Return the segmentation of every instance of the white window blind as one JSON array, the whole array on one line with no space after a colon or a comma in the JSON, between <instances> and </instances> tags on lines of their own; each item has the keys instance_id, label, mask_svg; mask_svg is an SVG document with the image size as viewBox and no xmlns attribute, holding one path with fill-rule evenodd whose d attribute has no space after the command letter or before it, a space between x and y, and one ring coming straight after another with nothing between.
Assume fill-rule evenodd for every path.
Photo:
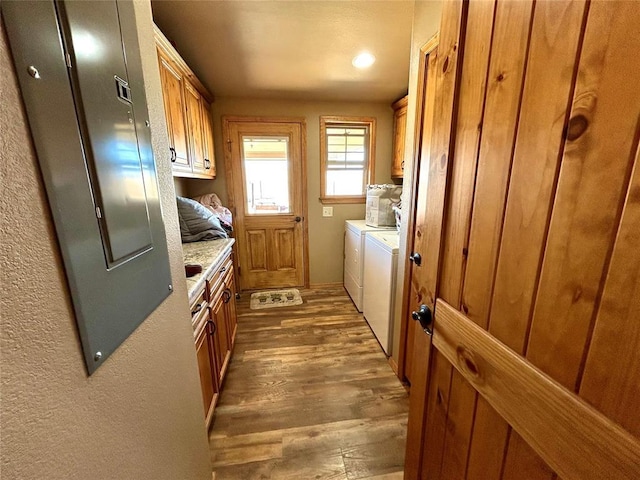
<instances>
[{"instance_id":1,"label":"white window blind","mask_svg":"<svg viewBox=\"0 0 640 480\"><path fill-rule=\"evenodd\" d=\"M326 128L327 150L327 170L365 170L367 167L367 157L366 146L368 143L368 127L363 127L334 126Z\"/></svg>"},{"instance_id":2,"label":"white window blind","mask_svg":"<svg viewBox=\"0 0 640 480\"><path fill-rule=\"evenodd\" d=\"M355 117L321 116L320 121L322 143L321 144L321 201L325 203L364 203L366 184L373 181L375 142L375 117Z\"/></svg>"}]
</instances>

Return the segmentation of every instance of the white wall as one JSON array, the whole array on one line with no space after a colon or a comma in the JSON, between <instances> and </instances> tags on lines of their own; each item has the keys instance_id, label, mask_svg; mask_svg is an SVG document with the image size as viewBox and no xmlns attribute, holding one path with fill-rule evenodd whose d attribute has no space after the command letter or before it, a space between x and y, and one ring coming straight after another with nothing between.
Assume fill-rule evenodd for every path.
<instances>
[{"instance_id":1,"label":"white wall","mask_svg":"<svg viewBox=\"0 0 640 480\"><path fill-rule=\"evenodd\" d=\"M0 198L1 355L2 375L1 443L2 479L146 480L211 480L211 470L185 282L180 281L184 272L170 163L158 164L158 176L175 290L158 308L91 377L87 376L55 234L12 63L3 24L0 28L0 129L2 194ZM147 0L135 4L156 158L168 148L156 56L153 41L150 6Z\"/></svg>"}]
</instances>

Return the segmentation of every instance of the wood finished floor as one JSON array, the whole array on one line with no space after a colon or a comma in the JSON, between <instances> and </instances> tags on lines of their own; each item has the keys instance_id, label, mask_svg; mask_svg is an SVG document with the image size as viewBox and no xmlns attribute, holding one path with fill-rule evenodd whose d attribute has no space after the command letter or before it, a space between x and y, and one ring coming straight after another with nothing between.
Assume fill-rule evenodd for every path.
<instances>
[{"instance_id":1,"label":"wood finished floor","mask_svg":"<svg viewBox=\"0 0 640 480\"><path fill-rule=\"evenodd\" d=\"M238 304L238 330L234 353L217 407L209 438L215 480L291 479L372 480L402 480L409 396L391 369L380 347L362 316L357 311L342 287L301 290L304 303L298 306L249 310L249 294L244 294Z\"/></svg>"}]
</instances>

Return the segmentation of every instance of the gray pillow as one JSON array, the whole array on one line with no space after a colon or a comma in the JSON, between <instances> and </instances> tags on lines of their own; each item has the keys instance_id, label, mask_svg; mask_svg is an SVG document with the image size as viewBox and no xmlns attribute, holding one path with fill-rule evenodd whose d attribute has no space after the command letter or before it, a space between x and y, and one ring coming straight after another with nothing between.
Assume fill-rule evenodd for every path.
<instances>
[{"instance_id":1,"label":"gray pillow","mask_svg":"<svg viewBox=\"0 0 640 480\"><path fill-rule=\"evenodd\" d=\"M199 203L191 199L177 196L177 204L181 236L183 243L222 238L229 237L222 227L216 215Z\"/></svg>"}]
</instances>

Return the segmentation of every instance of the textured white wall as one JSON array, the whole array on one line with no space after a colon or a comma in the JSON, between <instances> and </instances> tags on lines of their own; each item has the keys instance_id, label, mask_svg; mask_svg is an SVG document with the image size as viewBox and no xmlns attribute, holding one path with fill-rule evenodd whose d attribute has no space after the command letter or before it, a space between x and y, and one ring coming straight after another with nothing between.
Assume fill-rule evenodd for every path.
<instances>
[{"instance_id":1,"label":"textured white wall","mask_svg":"<svg viewBox=\"0 0 640 480\"><path fill-rule=\"evenodd\" d=\"M47 201L23 108L3 24L0 28L0 142L1 193L0 197L1 357L1 477L9 479L92 479L144 480L211 479L211 471L186 290L183 274L183 264L170 164L159 160L158 173L175 291L124 343L93 376L87 378L67 286ZM153 41L150 6L147 1L135 2L156 159L166 159L167 142L157 63Z\"/></svg>"}]
</instances>

